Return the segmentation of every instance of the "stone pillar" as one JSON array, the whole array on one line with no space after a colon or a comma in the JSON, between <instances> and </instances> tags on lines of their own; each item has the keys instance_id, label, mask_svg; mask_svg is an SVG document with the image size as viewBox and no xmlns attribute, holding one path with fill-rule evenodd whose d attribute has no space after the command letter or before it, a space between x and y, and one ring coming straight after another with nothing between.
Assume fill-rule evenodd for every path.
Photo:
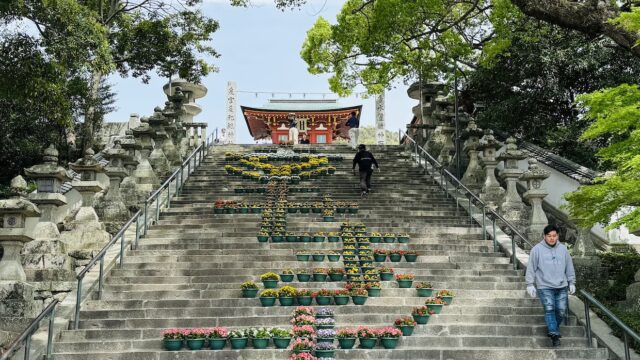
<instances>
[{"instance_id":1,"label":"stone pillar","mask_svg":"<svg viewBox=\"0 0 640 360\"><path fill-rule=\"evenodd\" d=\"M25 198L27 185L23 177L19 176L11 180L11 189L12 195L10 199L0 200L0 246L3 250L3 255L0 261L0 322L7 323L11 320L5 318L29 318L35 316L37 311L34 300L34 288L25 282L27 278L23 268L20 254L25 243L34 240L34 232L40 213L36 205Z\"/></svg>"},{"instance_id":2,"label":"stone pillar","mask_svg":"<svg viewBox=\"0 0 640 360\"><path fill-rule=\"evenodd\" d=\"M180 147L180 140L176 134L178 131L178 112L175 108L175 104L170 101L166 101L162 114L167 120L164 125L164 129L167 134L167 139L163 142L162 147L163 151L167 157L172 167L181 166L182 158Z\"/></svg>"},{"instance_id":3,"label":"stone pillar","mask_svg":"<svg viewBox=\"0 0 640 360\"><path fill-rule=\"evenodd\" d=\"M104 224L100 222L97 214L94 208L94 199L96 194L104 190L102 185L97 180L97 174L105 172L103 166L93 158L94 153L91 149L87 149L83 158L79 159L75 162L70 164L71 168L80 174L80 180L74 180L71 185L82 195L83 203L76 213L73 221L66 226L69 231L64 231L61 235L60 239L65 245L67 250L71 256L77 259L91 259L93 251L100 250L105 243L110 239L110 235L106 232Z\"/></svg>"},{"instance_id":4,"label":"stone pillar","mask_svg":"<svg viewBox=\"0 0 640 360\"><path fill-rule=\"evenodd\" d=\"M385 119L385 95L384 90L382 93L376 96L375 104L376 128L376 143L379 145L384 145L386 140Z\"/></svg>"},{"instance_id":5,"label":"stone pillar","mask_svg":"<svg viewBox=\"0 0 640 360\"><path fill-rule=\"evenodd\" d=\"M505 192L495 177L495 170L498 162L496 158L496 151L499 146L493 135L493 130L485 130L484 136L480 139L478 149L482 150L482 154L483 156L481 162L484 172L484 181L481 189L480 198L489 206L493 208L497 208Z\"/></svg>"},{"instance_id":6,"label":"stone pillar","mask_svg":"<svg viewBox=\"0 0 640 360\"><path fill-rule=\"evenodd\" d=\"M105 172L110 180L110 185L107 194L100 200L96 206L96 212L105 224L107 231L111 234L115 234L129 218L129 212L127 207L123 201L120 191L120 185L124 178L128 177L128 172L124 167L124 162L128 157L127 151L122 148L121 144L121 140L115 140L113 147L104 151L104 158L110 162L105 168Z\"/></svg>"},{"instance_id":7,"label":"stone pillar","mask_svg":"<svg viewBox=\"0 0 640 360\"><path fill-rule=\"evenodd\" d=\"M543 199L548 193L543 189L542 184L544 180L550 176L550 172L539 167L538 162L534 157L528 160L529 165L528 170L521 175L519 179L527 182L527 190L524 194L524 198L528 201L532 208L529 220L529 226L526 234L530 241L534 243L543 238L543 229L548 224L548 220L542 206Z\"/></svg>"},{"instance_id":8,"label":"stone pillar","mask_svg":"<svg viewBox=\"0 0 640 360\"><path fill-rule=\"evenodd\" d=\"M478 155L479 153L479 140L483 135L483 131L477 125L473 119L471 119L461 135L461 140L464 140L463 149L467 154L469 161L467 168L461 180L463 184L476 193L479 192L482 187L484 177L484 173L479 163Z\"/></svg>"},{"instance_id":9,"label":"stone pillar","mask_svg":"<svg viewBox=\"0 0 640 360\"><path fill-rule=\"evenodd\" d=\"M128 127L129 129L137 127L140 125L140 116L136 113L131 113L130 116L128 124Z\"/></svg>"},{"instance_id":10,"label":"stone pillar","mask_svg":"<svg viewBox=\"0 0 640 360\"><path fill-rule=\"evenodd\" d=\"M156 174L149 161L149 157L154 147L152 136L154 133L150 126L149 127L148 119L143 117L141 125L137 128L131 129L133 133L136 143L136 149L138 149L139 157L139 163L133 174L136 180L136 189L138 193L137 199L143 201L152 191L160 186L160 182Z\"/></svg>"},{"instance_id":11,"label":"stone pillar","mask_svg":"<svg viewBox=\"0 0 640 360\"><path fill-rule=\"evenodd\" d=\"M519 150L513 137L509 137L506 141L505 151L498 156L498 161L504 161L504 168L500 171L499 175L506 183L506 192L503 200L500 206L500 210L504 217L515 224L519 231L523 231L526 226L527 214L526 208L517 190L517 182L524 171L518 168L518 161L527 158L523 151Z\"/></svg>"},{"instance_id":12,"label":"stone pillar","mask_svg":"<svg viewBox=\"0 0 640 360\"><path fill-rule=\"evenodd\" d=\"M227 144L236 144L236 137L235 133L236 123L237 91L237 86L235 82L229 81L227 84L227 100L226 117L227 121L226 132L226 138L225 140Z\"/></svg>"},{"instance_id":13,"label":"stone pillar","mask_svg":"<svg viewBox=\"0 0 640 360\"><path fill-rule=\"evenodd\" d=\"M127 155L123 162L123 165L126 169L128 175L124 178L120 184L120 192L122 200L127 207L133 211L137 211L139 207L139 203L137 185L137 180L134 175L134 172L139 163L136 151L138 146L131 130L127 130L125 137L121 139L121 147L126 151Z\"/></svg>"},{"instance_id":14,"label":"stone pillar","mask_svg":"<svg viewBox=\"0 0 640 360\"><path fill-rule=\"evenodd\" d=\"M149 125L153 131L151 136L152 136L154 145L153 149L149 156L149 161L157 176L164 178L170 173L170 162L163 150L163 143L170 138L164 129L164 127L166 120L162 114L162 108L156 107L152 116L148 118Z\"/></svg>"},{"instance_id":15,"label":"stone pillar","mask_svg":"<svg viewBox=\"0 0 640 360\"><path fill-rule=\"evenodd\" d=\"M436 107L433 112L433 116L438 125L435 130L429 142L429 152L434 155L437 154L437 159L444 167L448 167L452 164L453 155L455 152L455 145L453 141L453 135L455 132L455 127L452 126L452 119L454 118L454 114L451 110L451 103L443 93L441 93L436 97L435 102Z\"/></svg>"}]
</instances>

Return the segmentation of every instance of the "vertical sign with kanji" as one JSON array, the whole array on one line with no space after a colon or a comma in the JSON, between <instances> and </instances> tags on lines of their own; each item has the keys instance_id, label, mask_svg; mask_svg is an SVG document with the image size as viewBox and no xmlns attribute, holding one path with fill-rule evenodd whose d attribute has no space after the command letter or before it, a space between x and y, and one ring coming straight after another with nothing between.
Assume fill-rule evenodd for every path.
<instances>
[{"instance_id":1,"label":"vertical sign with kanji","mask_svg":"<svg viewBox=\"0 0 640 360\"><path fill-rule=\"evenodd\" d=\"M385 95L384 90L382 93L376 96L375 105L375 110L376 132L376 143L379 145L384 145L385 143Z\"/></svg>"},{"instance_id":2,"label":"vertical sign with kanji","mask_svg":"<svg viewBox=\"0 0 640 360\"><path fill-rule=\"evenodd\" d=\"M236 123L236 113L237 91L237 84L233 81L229 81L227 84L227 107L226 114L227 112L226 121L226 132L224 140L226 144L234 144L236 141L235 131Z\"/></svg>"}]
</instances>

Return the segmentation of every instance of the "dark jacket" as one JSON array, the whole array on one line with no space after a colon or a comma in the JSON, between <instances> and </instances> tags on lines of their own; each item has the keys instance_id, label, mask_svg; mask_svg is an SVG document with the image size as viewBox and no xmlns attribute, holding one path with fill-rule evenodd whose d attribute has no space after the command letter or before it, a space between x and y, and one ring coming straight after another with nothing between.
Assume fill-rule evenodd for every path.
<instances>
[{"instance_id":1,"label":"dark jacket","mask_svg":"<svg viewBox=\"0 0 640 360\"><path fill-rule=\"evenodd\" d=\"M290 119L289 122L289 128L293 128L297 126L297 120L295 119Z\"/></svg>"},{"instance_id":2,"label":"dark jacket","mask_svg":"<svg viewBox=\"0 0 640 360\"><path fill-rule=\"evenodd\" d=\"M357 117L356 116L352 116L347 120L346 125L347 126L351 128L358 128L359 126L359 121Z\"/></svg>"},{"instance_id":3,"label":"dark jacket","mask_svg":"<svg viewBox=\"0 0 640 360\"><path fill-rule=\"evenodd\" d=\"M372 170L372 164L379 168L378 164L372 153L366 150L360 150L355 156L353 160L353 170L358 163L359 171L368 171Z\"/></svg>"}]
</instances>

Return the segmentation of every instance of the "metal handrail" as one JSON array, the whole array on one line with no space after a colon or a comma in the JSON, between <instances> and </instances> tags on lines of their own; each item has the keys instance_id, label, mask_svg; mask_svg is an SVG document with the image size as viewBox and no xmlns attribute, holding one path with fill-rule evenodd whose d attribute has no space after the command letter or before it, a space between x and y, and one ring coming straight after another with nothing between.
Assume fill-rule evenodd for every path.
<instances>
[{"instance_id":1,"label":"metal handrail","mask_svg":"<svg viewBox=\"0 0 640 360\"><path fill-rule=\"evenodd\" d=\"M31 336L36 332L39 327L40 323L45 317L49 316L48 337L45 359L47 360L51 358L51 355L53 342L52 340L56 306L60 300L54 299L29 325L11 344L5 352L0 356L0 360L7 360L25 344L24 360L29 360L30 354L30 350Z\"/></svg>"},{"instance_id":2,"label":"metal handrail","mask_svg":"<svg viewBox=\"0 0 640 360\"><path fill-rule=\"evenodd\" d=\"M514 236L510 236L512 244L512 261L514 269L518 270L518 263L516 255L516 236L522 239L523 242L532 247L534 246L528 239L528 238L519 232L516 227L497 212L491 208L459 180L457 177L447 170L430 154L405 132L399 128L399 138L402 139L410 140L415 150L414 152L419 166L422 164L422 157L424 154L425 162L425 172L427 169L426 161L430 163L434 169L440 173L442 181L440 185L443 186L445 194L448 196L448 190L447 180L444 176L449 177L455 188L457 194L462 189L464 194L469 198L469 211L470 219L473 220L473 211L472 204L482 208L482 220L483 238L487 240L486 227L486 219L489 214L493 219L492 225L493 227L493 234L492 238L494 246L494 252L497 248L496 229L496 219L499 220L510 229ZM456 212L459 206L459 202L456 195Z\"/></svg>"},{"instance_id":3,"label":"metal handrail","mask_svg":"<svg viewBox=\"0 0 640 360\"><path fill-rule=\"evenodd\" d=\"M163 184L146 199L144 205L144 211L140 210L129 219L120 230L102 249L77 276L77 287L75 312L74 321L74 329L78 329L79 324L82 299L82 283L86 274L93 268L98 261L100 262L100 269L98 279L98 300L100 300L102 295L104 272L104 256L113 244L120 240L120 253L114 260L119 259L119 266L122 267L124 261L125 239L125 233L135 221L136 230L134 242L131 247L136 250L140 236L140 217L143 216L143 235L147 235L149 205L155 201L156 205L154 219L157 224L159 218L161 202L160 197L163 191L167 190L166 205L170 208L171 188L171 181L176 180L174 195L179 194L183 185L185 180L184 175L185 165L187 168L187 176L191 174L191 161L194 163L193 170L197 167L204 158L204 152L210 146L212 133L183 161L179 169L175 170L163 183Z\"/></svg>"},{"instance_id":4,"label":"metal handrail","mask_svg":"<svg viewBox=\"0 0 640 360\"><path fill-rule=\"evenodd\" d=\"M584 303L585 319L587 342L588 347L593 347L591 325L589 314L589 305L591 304L598 308L618 326L623 332L625 360L630 360L630 356L629 337L630 337L637 342L640 343L640 336L631 329L606 307L597 300L589 293L580 289L580 293L585 299Z\"/></svg>"}]
</instances>

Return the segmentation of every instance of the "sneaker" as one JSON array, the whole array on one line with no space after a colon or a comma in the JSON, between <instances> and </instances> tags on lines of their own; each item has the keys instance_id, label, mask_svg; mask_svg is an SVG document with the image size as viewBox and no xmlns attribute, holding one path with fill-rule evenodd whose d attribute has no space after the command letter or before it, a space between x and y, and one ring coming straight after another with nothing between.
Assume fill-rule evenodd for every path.
<instances>
[{"instance_id":1,"label":"sneaker","mask_svg":"<svg viewBox=\"0 0 640 360\"><path fill-rule=\"evenodd\" d=\"M552 341L552 346L555 347L559 347L561 344L560 339L560 335L555 335L555 334L550 336Z\"/></svg>"},{"instance_id":2,"label":"sneaker","mask_svg":"<svg viewBox=\"0 0 640 360\"><path fill-rule=\"evenodd\" d=\"M366 191L362 191L361 196L362 198L366 198L368 193Z\"/></svg>"}]
</instances>

